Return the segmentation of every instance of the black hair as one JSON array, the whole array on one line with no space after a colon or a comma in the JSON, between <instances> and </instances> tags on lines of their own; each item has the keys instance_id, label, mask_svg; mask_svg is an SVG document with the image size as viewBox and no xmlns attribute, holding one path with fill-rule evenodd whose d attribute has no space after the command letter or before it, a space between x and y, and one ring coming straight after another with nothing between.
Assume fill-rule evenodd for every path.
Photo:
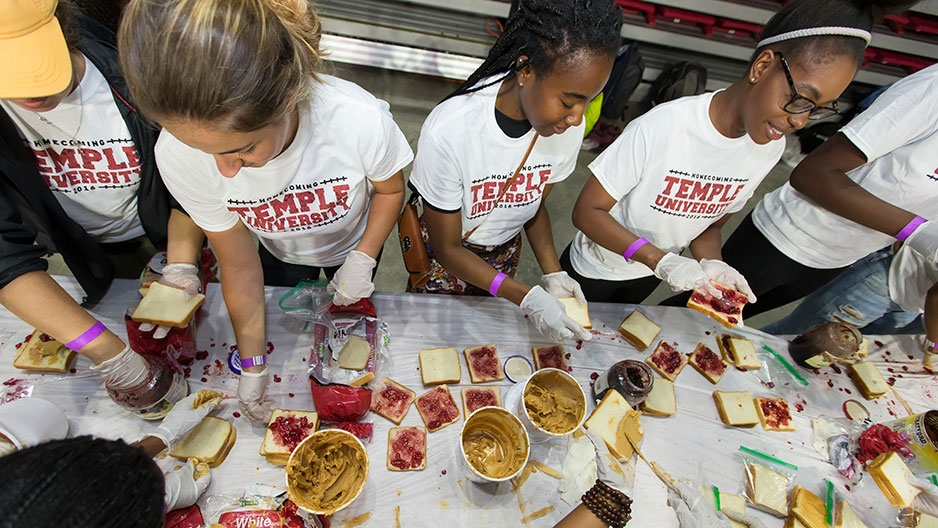
<instances>
[{"instance_id":1,"label":"black hair","mask_svg":"<svg viewBox=\"0 0 938 528\"><path fill-rule=\"evenodd\" d=\"M582 51L614 56L621 44L622 11L613 0L521 0L517 10L508 21L503 32L495 42L484 62L448 98L476 91L509 77L522 67L529 66L540 75L548 75L565 60ZM479 80L501 73L506 74L493 83L479 86ZM527 61L519 67L517 60L520 55L526 55Z\"/></svg>"},{"instance_id":2,"label":"black hair","mask_svg":"<svg viewBox=\"0 0 938 528\"><path fill-rule=\"evenodd\" d=\"M875 21L884 15L901 12L915 4L918 0L794 0L786 5L769 20L762 31L761 39L765 39L796 30L824 27L844 27L871 31ZM865 41L859 37L832 35L824 35L795 38L759 47L752 56L752 61L763 51L770 48L781 53L791 61L818 63L826 62L833 56L848 56L854 59L858 66L862 64L866 45Z\"/></svg>"},{"instance_id":3,"label":"black hair","mask_svg":"<svg viewBox=\"0 0 938 528\"><path fill-rule=\"evenodd\" d=\"M64 525L105 528L114 527L163 528L164 478L158 466L140 449L118 440L107 440L84 436L39 444L0 458L0 527L58 528Z\"/></svg>"}]
</instances>

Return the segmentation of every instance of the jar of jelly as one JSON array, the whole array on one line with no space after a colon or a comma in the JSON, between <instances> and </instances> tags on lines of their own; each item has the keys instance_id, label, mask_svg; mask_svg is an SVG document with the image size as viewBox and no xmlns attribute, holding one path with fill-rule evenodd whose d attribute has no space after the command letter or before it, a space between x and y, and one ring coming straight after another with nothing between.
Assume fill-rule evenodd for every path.
<instances>
[{"instance_id":1,"label":"jar of jelly","mask_svg":"<svg viewBox=\"0 0 938 528\"><path fill-rule=\"evenodd\" d=\"M827 322L793 339L788 346L788 350L793 360L801 366L808 369L819 369L842 360L848 360L856 356L863 337L855 326L844 323L834 322Z\"/></svg>"},{"instance_id":2,"label":"jar of jelly","mask_svg":"<svg viewBox=\"0 0 938 528\"><path fill-rule=\"evenodd\" d=\"M608 390L613 389L620 393L633 408L637 408L646 398L653 385L654 377L651 369L645 362L629 359L617 362L613 365L603 374L593 382L593 391L594 397L598 403L606 394Z\"/></svg>"},{"instance_id":3,"label":"jar of jelly","mask_svg":"<svg viewBox=\"0 0 938 528\"><path fill-rule=\"evenodd\" d=\"M143 356L148 368L147 374L138 385L117 391L110 386L106 386L108 394L113 401L123 408L135 413L145 420L153 420L162 419L170 411L174 404L188 395L188 384L182 372L177 371L164 359L154 356Z\"/></svg>"}]
</instances>

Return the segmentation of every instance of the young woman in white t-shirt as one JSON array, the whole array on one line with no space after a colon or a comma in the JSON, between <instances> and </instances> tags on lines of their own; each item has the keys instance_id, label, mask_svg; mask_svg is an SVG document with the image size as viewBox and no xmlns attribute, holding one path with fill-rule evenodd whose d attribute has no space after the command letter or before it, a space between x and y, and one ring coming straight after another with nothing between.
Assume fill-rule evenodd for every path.
<instances>
[{"instance_id":1,"label":"young woman in white t-shirt","mask_svg":"<svg viewBox=\"0 0 938 528\"><path fill-rule=\"evenodd\" d=\"M353 83L317 73L321 55L319 18L306 0L259 2L215 0L131 1L126 8L119 33L121 60L130 86L143 113L164 126L156 148L157 161L168 188L207 235L219 259L222 288L243 365L237 393L244 412L251 419L267 420L271 403L265 395L269 377L265 355L264 284L294 286L298 280L317 279L324 270L337 304L350 304L373 293L373 272L383 244L399 216L404 196L403 168L413 159L409 145L391 117L387 105ZM260 248L255 248L252 234L259 238Z\"/></svg>"},{"instance_id":2,"label":"young woman in white t-shirt","mask_svg":"<svg viewBox=\"0 0 938 528\"><path fill-rule=\"evenodd\" d=\"M425 287L416 290L433 293L486 294L503 297L520 306L538 330L556 340L589 337L589 333L567 316L558 297L577 297L584 303L579 285L560 269L545 201L554 184L565 179L573 171L582 140L584 109L606 83L620 42L621 10L610 0L593 1L573 0L531 0L522 2L482 65L452 94L432 111L422 128L410 184L421 197L424 208L425 239L433 264L432 277ZM541 268L546 288L526 285L513 279L520 252L523 229Z\"/></svg>"},{"instance_id":3,"label":"young woman in white t-shirt","mask_svg":"<svg viewBox=\"0 0 938 528\"><path fill-rule=\"evenodd\" d=\"M820 3L810 0L795 0L778 11L766 25L745 75L721 92L680 99L660 106L629 124L620 137L591 165L592 174L574 206L573 223L581 230L561 259L567 272L581 284L588 300L639 303L653 291L661 278L676 292L703 288L716 297L722 297L711 281L739 290L753 302L757 301L744 276L721 259L721 228L732 214L740 209L782 154L785 135L805 126L809 120L824 118L837 112L836 100L851 81L862 60L872 22L870 2L836 0ZM679 256L686 247L693 258Z\"/></svg>"}]
</instances>

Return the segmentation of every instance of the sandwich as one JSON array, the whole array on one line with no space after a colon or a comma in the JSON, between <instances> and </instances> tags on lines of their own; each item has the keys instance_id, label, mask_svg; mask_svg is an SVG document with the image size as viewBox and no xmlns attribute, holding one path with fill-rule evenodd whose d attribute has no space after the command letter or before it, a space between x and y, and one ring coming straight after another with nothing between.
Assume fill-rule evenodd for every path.
<instances>
[{"instance_id":1,"label":"sandwich","mask_svg":"<svg viewBox=\"0 0 938 528\"><path fill-rule=\"evenodd\" d=\"M565 371L570 371L566 361L566 356L562 345L552 345L536 347L532 347L532 353L536 370L544 368L554 368Z\"/></svg>"},{"instance_id":2,"label":"sandwich","mask_svg":"<svg viewBox=\"0 0 938 528\"><path fill-rule=\"evenodd\" d=\"M45 372L66 372L76 353L69 349L65 345L39 330L35 330L20 347L13 361L14 368Z\"/></svg>"},{"instance_id":3,"label":"sandwich","mask_svg":"<svg viewBox=\"0 0 938 528\"><path fill-rule=\"evenodd\" d=\"M410 471L421 470L425 468L427 451L426 447L427 429L421 426L405 426L403 427L392 427L388 433L387 462L387 469L391 471Z\"/></svg>"},{"instance_id":4,"label":"sandwich","mask_svg":"<svg viewBox=\"0 0 938 528\"><path fill-rule=\"evenodd\" d=\"M715 510L716 508L716 499L715 494L718 493L720 502L720 511L729 511L738 513L745 515L747 511L746 506L746 500L743 496L720 492L716 492L710 489L701 488L701 493ZM728 518L730 528L750 528L746 525Z\"/></svg>"},{"instance_id":5,"label":"sandwich","mask_svg":"<svg viewBox=\"0 0 938 528\"><path fill-rule=\"evenodd\" d=\"M634 451L631 442L638 444L643 435L643 428L639 419L641 412L633 410L623 396L617 390L609 390L584 423L584 427L599 434L606 444L611 454L620 462L624 462L632 457Z\"/></svg>"},{"instance_id":6,"label":"sandwich","mask_svg":"<svg viewBox=\"0 0 938 528\"><path fill-rule=\"evenodd\" d=\"M749 466L747 484L747 495L753 503L753 507L782 518L787 517L788 507L788 481L784 476L759 463L754 463Z\"/></svg>"},{"instance_id":7,"label":"sandwich","mask_svg":"<svg viewBox=\"0 0 938 528\"><path fill-rule=\"evenodd\" d=\"M773 398L757 397L753 400L761 423L764 430L769 431L795 431L796 429L787 401L783 398Z\"/></svg>"},{"instance_id":8,"label":"sandwich","mask_svg":"<svg viewBox=\"0 0 938 528\"><path fill-rule=\"evenodd\" d=\"M673 382L687 363L689 359L670 344L663 340L661 340L652 355L644 360L663 377Z\"/></svg>"},{"instance_id":9,"label":"sandwich","mask_svg":"<svg viewBox=\"0 0 938 528\"><path fill-rule=\"evenodd\" d=\"M259 452L263 456L272 464L279 465L286 465L290 455L299 443L318 429L319 423L318 413L314 411L307 411L274 409L270 419Z\"/></svg>"},{"instance_id":10,"label":"sandwich","mask_svg":"<svg viewBox=\"0 0 938 528\"><path fill-rule=\"evenodd\" d=\"M476 410L483 407L490 406L501 406L500 387L496 385L494 386L472 387L462 387L461 392L464 414L466 418Z\"/></svg>"},{"instance_id":11,"label":"sandwich","mask_svg":"<svg viewBox=\"0 0 938 528\"><path fill-rule=\"evenodd\" d=\"M458 356L458 352L454 347L444 348L424 349L419 352L419 359L422 381L425 386L436 385L448 383L459 383L461 379L461 365Z\"/></svg>"},{"instance_id":12,"label":"sandwich","mask_svg":"<svg viewBox=\"0 0 938 528\"><path fill-rule=\"evenodd\" d=\"M796 485L791 492L790 517L796 517L806 528L824 528L828 526L827 521L827 510L825 502L815 494L800 485Z\"/></svg>"},{"instance_id":13,"label":"sandwich","mask_svg":"<svg viewBox=\"0 0 938 528\"><path fill-rule=\"evenodd\" d=\"M835 503L833 528L867 528L866 524L862 522L850 506L846 500L839 500ZM920 527L922 526L920 522Z\"/></svg>"},{"instance_id":14,"label":"sandwich","mask_svg":"<svg viewBox=\"0 0 938 528\"><path fill-rule=\"evenodd\" d=\"M170 456L182 460L193 458L201 462L205 462L211 467L216 467L224 461L235 442L238 431L226 420L212 416L207 416L178 444L169 452Z\"/></svg>"},{"instance_id":15,"label":"sandwich","mask_svg":"<svg viewBox=\"0 0 938 528\"><path fill-rule=\"evenodd\" d=\"M566 314L581 326L586 329L591 329L592 325L589 314L587 303L582 303L574 297L563 297L558 299L564 306Z\"/></svg>"},{"instance_id":16,"label":"sandwich","mask_svg":"<svg viewBox=\"0 0 938 528\"><path fill-rule=\"evenodd\" d=\"M890 386L873 362L859 362L853 364L847 365L847 371L849 376L866 399L871 400L884 395L890 391Z\"/></svg>"},{"instance_id":17,"label":"sandwich","mask_svg":"<svg viewBox=\"0 0 938 528\"><path fill-rule=\"evenodd\" d=\"M640 311L636 309L622 321L618 328L620 335L632 344L637 350L644 350L648 348L661 331L661 328L650 320Z\"/></svg>"},{"instance_id":18,"label":"sandwich","mask_svg":"<svg viewBox=\"0 0 938 528\"><path fill-rule=\"evenodd\" d=\"M346 342L339 352L338 357L339 367L344 369L353 370L362 370L366 368L371 352L371 347L368 341L363 337L353 334L349 334Z\"/></svg>"},{"instance_id":19,"label":"sandwich","mask_svg":"<svg viewBox=\"0 0 938 528\"><path fill-rule=\"evenodd\" d=\"M653 383L651 391L647 394L646 399L642 402L641 407L644 414L655 416L672 416L676 411L676 402L674 386L672 382L664 378L656 378Z\"/></svg>"},{"instance_id":20,"label":"sandwich","mask_svg":"<svg viewBox=\"0 0 938 528\"><path fill-rule=\"evenodd\" d=\"M703 343L699 343L688 359L690 364L713 384L717 384L725 373L728 367L721 357L709 347Z\"/></svg>"},{"instance_id":21,"label":"sandwich","mask_svg":"<svg viewBox=\"0 0 938 528\"><path fill-rule=\"evenodd\" d=\"M490 344L472 347L464 349L464 353L470 376L471 383L483 383L493 381L499 381L505 379L505 374L498 356L496 344Z\"/></svg>"},{"instance_id":22,"label":"sandwich","mask_svg":"<svg viewBox=\"0 0 938 528\"><path fill-rule=\"evenodd\" d=\"M171 327L183 327L187 325L197 310L203 303L206 297L202 294L197 294L186 299L186 293L182 290L156 282L150 285L146 294L131 315L133 321L151 323Z\"/></svg>"},{"instance_id":23,"label":"sandwich","mask_svg":"<svg viewBox=\"0 0 938 528\"><path fill-rule=\"evenodd\" d=\"M719 334L717 337L717 343L725 361L741 370L753 370L762 368L762 364L758 357L755 347L751 341L746 339L726 334Z\"/></svg>"},{"instance_id":24,"label":"sandwich","mask_svg":"<svg viewBox=\"0 0 938 528\"><path fill-rule=\"evenodd\" d=\"M723 391L715 390L713 395L720 417L724 424L731 426L736 426L751 427L760 423L759 415L756 410L752 396L749 391Z\"/></svg>"},{"instance_id":25,"label":"sandwich","mask_svg":"<svg viewBox=\"0 0 938 528\"><path fill-rule=\"evenodd\" d=\"M434 432L458 420L460 414L457 406L448 387L444 384L434 388L417 397L415 401L416 406L429 432Z\"/></svg>"},{"instance_id":26,"label":"sandwich","mask_svg":"<svg viewBox=\"0 0 938 528\"><path fill-rule=\"evenodd\" d=\"M416 393L412 390L386 377L379 380L372 388L371 407L372 411L388 419L397 425L399 425L409 409L415 398Z\"/></svg>"},{"instance_id":27,"label":"sandwich","mask_svg":"<svg viewBox=\"0 0 938 528\"><path fill-rule=\"evenodd\" d=\"M897 453L890 451L879 455L866 466L868 472L893 507L900 509L910 507L917 496L922 490L908 482L908 478L912 475L911 470Z\"/></svg>"},{"instance_id":28,"label":"sandwich","mask_svg":"<svg viewBox=\"0 0 938 528\"><path fill-rule=\"evenodd\" d=\"M742 312L744 307L748 302L748 296L732 289L712 281L711 282L723 295L721 299L713 297L703 289L697 289L693 291L686 306L705 314L729 328L736 326L742 322Z\"/></svg>"}]
</instances>

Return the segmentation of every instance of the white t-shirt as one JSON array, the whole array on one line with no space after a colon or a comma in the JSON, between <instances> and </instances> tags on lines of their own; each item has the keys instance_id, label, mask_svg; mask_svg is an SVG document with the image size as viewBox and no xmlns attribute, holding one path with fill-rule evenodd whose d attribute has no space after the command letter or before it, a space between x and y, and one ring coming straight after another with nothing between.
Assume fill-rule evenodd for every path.
<instances>
[{"instance_id":1,"label":"white t-shirt","mask_svg":"<svg viewBox=\"0 0 938 528\"><path fill-rule=\"evenodd\" d=\"M931 220L938 220L938 119L938 64L902 79L877 98L873 104L840 130L867 158L867 163L848 173L848 177L866 190L887 202ZM789 258L812 268L829 269L847 266L870 253L895 242L895 238L863 226L819 207L787 184L767 195L755 208L753 218L755 225L766 238Z\"/></svg>"},{"instance_id":2,"label":"white t-shirt","mask_svg":"<svg viewBox=\"0 0 938 528\"><path fill-rule=\"evenodd\" d=\"M373 188L368 181L385 181L412 161L413 154L405 137L393 120L388 105L353 83L323 74L310 101L300 104L298 131L289 147L262 167L243 168L232 178L222 177L212 156L184 144L165 130L160 135L156 148L156 159L166 186L195 222L207 232L222 232L241 222L255 234L272 255L284 262L319 267L340 265L360 240L365 230Z\"/></svg>"},{"instance_id":3,"label":"white t-shirt","mask_svg":"<svg viewBox=\"0 0 938 528\"><path fill-rule=\"evenodd\" d=\"M86 70L79 86L55 108L46 112L32 112L7 101L0 101L1 105L12 119L37 163L39 172L68 216L74 220L91 236L100 242L117 242L129 240L146 234L138 217L137 198L141 182L139 154L104 77L91 61L85 58Z\"/></svg>"},{"instance_id":4,"label":"white t-shirt","mask_svg":"<svg viewBox=\"0 0 938 528\"><path fill-rule=\"evenodd\" d=\"M938 282L938 263L930 260L908 246L903 244L897 252L891 264L888 275L889 294L891 299L895 302L904 310L910 312L923 312L925 300L929 289Z\"/></svg>"},{"instance_id":5,"label":"white t-shirt","mask_svg":"<svg viewBox=\"0 0 938 528\"><path fill-rule=\"evenodd\" d=\"M532 129L519 138L511 138L500 129L495 119L495 101L501 82L476 92L454 97L438 105L429 115L422 128L410 181L425 200L435 208L446 211L461 211L463 235L481 223L481 225L466 242L483 246L499 245L515 237L538 210L545 185L563 181L573 172L583 137L583 124L568 129L562 134L539 138L519 175L493 211L492 206L520 163L536 132Z\"/></svg>"},{"instance_id":6,"label":"white t-shirt","mask_svg":"<svg viewBox=\"0 0 938 528\"><path fill-rule=\"evenodd\" d=\"M629 124L621 134L589 167L608 194L618 202L608 212L614 219L633 233L648 240L663 251L679 253L708 227L725 215L740 210L766 175L778 161L784 149L784 141L774 141L764 145L757 144L747 135L737 138L724 137L714 126L709 117L709 109L714 93L682 98L659 106ZM622 255L607 250L578 231L571 246L571 262L578 273L588 278L619 281L653 275L653 270L638 262L627 262Z\"/></svg>"}]
</instances>

